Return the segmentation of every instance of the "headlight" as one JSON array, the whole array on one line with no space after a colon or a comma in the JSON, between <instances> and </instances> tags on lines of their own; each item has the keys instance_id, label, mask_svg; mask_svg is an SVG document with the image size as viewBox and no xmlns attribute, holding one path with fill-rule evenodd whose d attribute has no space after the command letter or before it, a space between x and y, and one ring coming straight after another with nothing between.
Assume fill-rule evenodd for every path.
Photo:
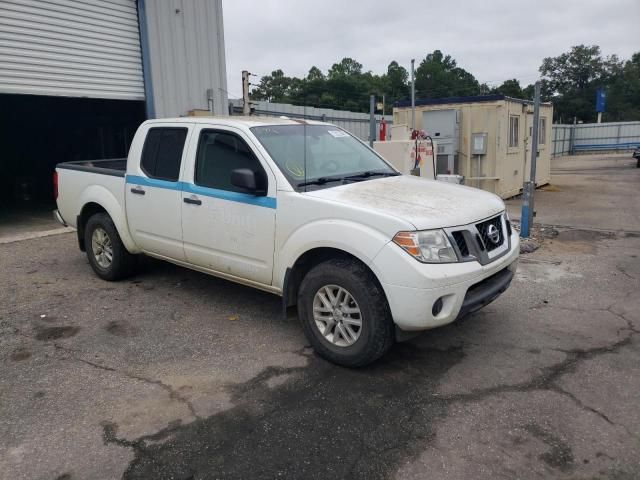
<instances>
[{"instance_id":1,"label":"headlight","mask_svg":"<svg viewBox=\"0 0 640 480\"><path fill-rule=\"evenodd\" d=\"M443 230L438 229L436 230L415 231L409 232L406 231L397 233L393 239L394 242L408 253L421 262L426 263L449 263L459 261L447 236Z\"/></svg>"}]
</instances>

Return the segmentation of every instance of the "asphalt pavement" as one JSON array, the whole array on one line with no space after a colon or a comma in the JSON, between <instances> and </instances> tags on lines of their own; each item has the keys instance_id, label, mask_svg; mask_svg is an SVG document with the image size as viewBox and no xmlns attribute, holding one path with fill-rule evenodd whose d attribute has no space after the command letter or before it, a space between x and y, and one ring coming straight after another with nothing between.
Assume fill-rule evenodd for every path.
<instances>
[{"instance_id":1,"label":"asphalt pavement","mask_svg":"<svg viewBox=\"0 0 640 480\"><path fill-rule=\"evenodd\" d=\"M294 316L282 319L278 297L154 260L145 260L138 275L129 280L112 284L96 278L71 233L0 244L0 479L58 480L107 479L319 478L404 479L585 478L640 479L640 194L640 170L623 158L586 157L554 161L552 186L537 195L538 221L556 226L536 252L522 256L512 288L491 305L469 317L395 346L387 356L368 368L353 370L338 367L314 356Z\"/></svg>"}]
</instances>

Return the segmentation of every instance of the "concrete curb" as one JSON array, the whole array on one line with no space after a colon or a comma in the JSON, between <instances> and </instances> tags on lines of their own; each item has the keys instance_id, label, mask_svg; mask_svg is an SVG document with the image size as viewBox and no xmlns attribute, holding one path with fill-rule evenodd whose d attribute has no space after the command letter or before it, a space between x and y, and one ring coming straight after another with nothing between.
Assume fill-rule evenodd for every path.
<instances>
[{"instance_id":1,"label":"concrete curb","mask_svg":"<svg viewBox=\"0 0 640 480\"><path fill-rule=\"evenodd\" d=\"M62 227L43 231L29 232L10 236L0 237L0 244L7 244L27 240L40 238L55 235L61 234L68 233L75 231L72 227Z\"/></svg>"}]
</instances>

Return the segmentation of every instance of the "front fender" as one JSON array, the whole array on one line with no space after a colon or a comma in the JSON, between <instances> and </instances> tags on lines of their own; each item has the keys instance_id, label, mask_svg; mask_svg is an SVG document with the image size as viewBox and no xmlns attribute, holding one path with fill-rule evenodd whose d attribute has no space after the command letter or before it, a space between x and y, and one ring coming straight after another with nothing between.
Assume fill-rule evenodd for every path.
<instances>
[{"instance_id":1,"label":"front fender","mask_svg":"<svg viewBox=\"0 0 640 480\"><path fill-rule=\"evenodd\" d=\"M79 203L83 207L90 203L95 203L104 208L111 218L126 249L131 253L140 253L141 251L137 246L130 234L126 220L126 214L122 205L111 191L103 186L99 185L91 185L82 192Z\"/></svg>"},{"instance_id":2,"label":"front fender","mask_svg":"<svg viewBox=\"0 0 640 480\"><path fill-rule=\"evenodd\" d=\"M349 253L369 266L377 254L390 240L385 234L362 224L345 220L320 220L303 225L293 232L280 246L277 258L274 264L274 287L283 288L286 270L292 267L295 263L304 253L317 248L333 248Z\"/></svg>"}]
</instances>

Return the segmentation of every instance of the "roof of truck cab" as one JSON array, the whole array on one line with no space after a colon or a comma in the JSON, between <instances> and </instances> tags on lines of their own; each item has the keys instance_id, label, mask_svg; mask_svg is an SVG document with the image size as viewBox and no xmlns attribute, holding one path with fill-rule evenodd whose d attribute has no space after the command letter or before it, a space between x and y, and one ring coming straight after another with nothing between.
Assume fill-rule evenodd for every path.
<instances>
[{"instance_id":1,"label":"roof of truck cab","mask_svg":"<svg viewBox=\"0 0 640 480\"><path fill-rule=\"evenodd\" d=\"M238 116L199 116L197 117L161 118L149 120L144 123L184 123L209 124L249 127L275 125L297 125L301 124L318 125L329 125L328 123L310 120L290 118L274 117Z\"/></svg>"}]
</instances>

